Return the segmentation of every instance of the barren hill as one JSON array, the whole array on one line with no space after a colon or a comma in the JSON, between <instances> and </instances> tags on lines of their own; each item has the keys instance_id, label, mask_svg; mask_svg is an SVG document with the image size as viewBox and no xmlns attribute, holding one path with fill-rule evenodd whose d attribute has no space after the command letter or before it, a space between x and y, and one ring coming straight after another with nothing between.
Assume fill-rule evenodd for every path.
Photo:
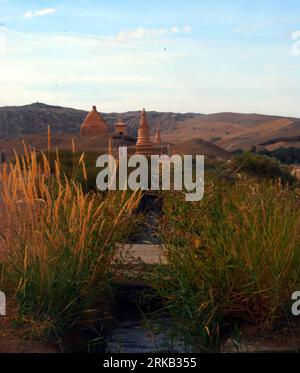
<instances>
[{"instance_id":1,"label":"barren hill","mask_svg":"<svg viewBox=\"0 0 300 373\"><path fill-rule=\"evenodd\" d=\"M267 142L272 141L272 147L275 148L278 140L278 146L289 146L290 140L295 140L295 136L300 136L300 119L253 114L219 113L221 114L203 115L201 117L193 118L178 124L174 129L165 135L167 141L175 142L197 138L201 138L225 149L231 151L238 149L249 149L253 146L259 146L263 144L268 148ZM300 141L297 142L293 141L293 145L300 146Z\"/></svg>"},{"instance_id":2,"label":"barren hill","mask_svg":"<svg viewBox=\"0 0 300 373\"><path fill-rule=\"evenodd\" d=\"M224 159L230 159L230 153L218 146L208 142L200 138L185 141L177 144L173 146L174 152L180 154L199 155L203 155L216 157Z\"/></svg>"},{"instance_id":3,"label":"barren hill","mask_svg":"<svg viewBox=\"0 0 300 373\"><path fill-rule=\"evenodd\" d=\"M149 111L147 115L152 136L159 125L161 129L163 141L173 144L185 143L189 141L202 139L226 150L232 151L240 148L249 149L253 146L263 146L269 149L273 149L280 146L293 146L300 147L300 120L295 118L254 114L228 113L220 113L207 115L194 113L180 114L182 113L159 112ZM36 142L42 141L39 135L45 136L49 124L54 134L60 134L61 139L57 138L58 142L70 141L65 139L63 135L77 136L82 122L87 114L85 111L36 103L29 105L14 107L0 107L0 147L8 147L9 140L4 140L5 138L29 136L37 136ZM140 111L102 114L112 131L115 124L120 118L127 124L129 135L134 138L136 136L140 118ZM195 147L195 143L190 143L191 147Z\"/></svg>"},{"instance_id":4,"label":"barren hill","mask_svg":"<svg viewBox=\"0 0 300 373\"><path fill-rule=\"evenodd\" d=\"M0 137L6 137L26 135L34 135L46 133L49 124L53 133L67 133L78 134L82 123L88 112L86 111L56 106L52 106L40 103L34 103L34 104L22 106L0 107ZM164 132L171 130L179 123L198 116L199 114L186 113L186 114L150 112L147 113L152 132L153 134L159 124ZM135 136L140 120L141 111L133 111L131 112L102 114L108 125L112 129L120 117L128 126L129 130L129 134Z\"/></svg>"}]
</instances>

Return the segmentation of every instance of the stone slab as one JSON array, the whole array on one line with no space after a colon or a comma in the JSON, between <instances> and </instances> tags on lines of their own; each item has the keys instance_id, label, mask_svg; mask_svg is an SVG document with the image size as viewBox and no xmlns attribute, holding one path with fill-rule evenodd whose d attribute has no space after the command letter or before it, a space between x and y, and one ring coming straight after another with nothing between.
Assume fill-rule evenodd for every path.
<instances>
[{"instance_id":1,"label":"stone slab","mask_svg":"<svg viewBox=\"0 0 300 373\"><path fill-rule=\"evenodd\" d=\"M124 245L120 246L120 250L121 250L128 254L128 256L135 260L140 261L141 261L146 264L150 265L161 264L167 264L167 261L163 254L163 247L159 245L143 244L132 244L134 245L127 244L129 245Z\"/></svg>"}]
</instances>

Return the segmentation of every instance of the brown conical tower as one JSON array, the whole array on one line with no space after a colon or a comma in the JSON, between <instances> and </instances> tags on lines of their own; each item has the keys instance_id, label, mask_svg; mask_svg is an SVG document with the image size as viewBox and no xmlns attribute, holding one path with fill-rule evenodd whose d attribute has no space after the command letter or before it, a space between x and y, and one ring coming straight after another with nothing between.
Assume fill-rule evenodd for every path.
<instances>
[{"instance_id":1,"label":"brown conical tower","mask_svg":"<svg viewBox=\"0 0 300 373\"><path fill-rule=\"evenodd\" d=\"M82 137L90 137L106 135L110 132L106 123L102 117L97 111L96 106L93 106L93 107L92 111L88 114L81 127L81 131L80 132Z\"/></svg>"},{"instance_id":2,"label":"brown conical tower","mask_svg":"<svg viewBox=\"0 0 300 373\"><path fill-rule=\"evenodd\" d=\"M138 139L136 145L136 153L139 154L143 154L147 155L151 154L151 150L153 145L150 139L150 135L147 120L146 113L145 109L143 109L140 122L140 126L138 130Z\"/></svg>"},{"instance_id":3,"label":"brown conical tower","mask_svg":"<svg viewBox=\"0 0 300 373\"><path fill-rule=\"evenodd\" d=\"M158 125L156 134L155 139L155 144L160 144L162 143L161 138L161 133L160 128Z\"/></svg>"}]
</instances>

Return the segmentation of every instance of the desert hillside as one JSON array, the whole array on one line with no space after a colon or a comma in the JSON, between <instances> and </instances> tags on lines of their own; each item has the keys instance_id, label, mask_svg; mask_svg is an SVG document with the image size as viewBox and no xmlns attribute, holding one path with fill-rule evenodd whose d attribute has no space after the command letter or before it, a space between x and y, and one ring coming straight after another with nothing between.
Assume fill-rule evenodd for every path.
<instances>
[{"instance_id":1,"label":"desert hillside","mask_svg":"<svg viewBox=\"0 0 300 373\"><path fill-rule=\"evenodd\" d=\"M231 154L231 153L214 144L208 142L200 138L195 138L195 139L179 142L173 146L174 153L178 154L182 154L197 155L202 154L208 156L212 156L224 159L229 159Z\"/></svg>"},{"instance_id":2,"label":"desert hillside","mask_svg":"<svg viewBox=\"0 0 300 373\"><path fill-rule=\"evenodd\" d=\"M171 142L186 141L196 138L200 138L219 146L226 150L231 151L238 149L249 149L253 146L262 146L272 149L279 147L300 146L300 123L299 119L253 114L220 113L220 114L205 115L185 121L176 125L173 130L166 134L166 140Z\"/></svg>"},{"instance_id":3,"label":"desert hillside","mask_svg":"<svg viewBox=\"0 0 300 373\"><path fill-rule=\"evenodd\" d=\"M198 113L179 113L147 111L150 130L153 136L157 127L161 128L163 141L175 144L185 143L194 148L198 138L229 151L240 149L249 149L253 146L262 146L270 150L280 147L300 147L300 119L294 118L254 114L228 113L221 113L206 115ZM0 147L7 148L15 143L17 138L30 136L37 148L43 148L38 144L44 140L48 125L50 125L53 133L60 136L56 138L57 146L65 146L64 143L69 142L69 137L78 137L80 126L88 112L84 111L39 103L29 105L10 107L0 107ZM116 122L121 118L128 126L129 136L136 138L140 117L140 110L123 113L104 113L103 116L112 132ZM99 142L94 145L86 144L81 140L77 141L83 148L90 147L102 146Z\"/></svg>"}]
</instances>

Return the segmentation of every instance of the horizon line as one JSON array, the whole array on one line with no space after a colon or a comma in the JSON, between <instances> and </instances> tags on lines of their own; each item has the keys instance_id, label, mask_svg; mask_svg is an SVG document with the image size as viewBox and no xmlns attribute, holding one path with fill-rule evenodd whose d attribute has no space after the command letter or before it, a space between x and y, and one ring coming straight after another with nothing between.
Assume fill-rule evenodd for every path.
<instances>
[{"instance_id":1,"label":"horizon line","mask_svg":"<svg viewBox=\"0 0 300 373\"><path fill-rule=\"evenodd\" d=\"M187 114L202 115L206 116L210 115L223 114L233 114L252 115L256 115L278 117L282 117L296 119L300 119L300 113L299 116L280 114L268 114L260 112L246 112L227 110L229 111L219 111L221 112L215 111L206 113L198 111L164 111L152 109L148 111L146 108L146 112L151 113L151 112L160 113L169 113L185 115ZM27 106L37 105L38 104L47 106L52 107L56 107L74 110L82 111L87 112L91 111L93 106L97 106L97 111L104 114L118 114L135 113L142 112L143 108L139 110L114 111L104 111L98 110L99 106L95 105L91 105L91 109L83 109L78 107L68 106L64 106L57 104L50 104L43 102L36 101L38 102L33 102L28 104L16 105L6 105L0 106L0 109L7 108L13 108L17 107L19 108Z\"/></svg>"}]
</instances>

